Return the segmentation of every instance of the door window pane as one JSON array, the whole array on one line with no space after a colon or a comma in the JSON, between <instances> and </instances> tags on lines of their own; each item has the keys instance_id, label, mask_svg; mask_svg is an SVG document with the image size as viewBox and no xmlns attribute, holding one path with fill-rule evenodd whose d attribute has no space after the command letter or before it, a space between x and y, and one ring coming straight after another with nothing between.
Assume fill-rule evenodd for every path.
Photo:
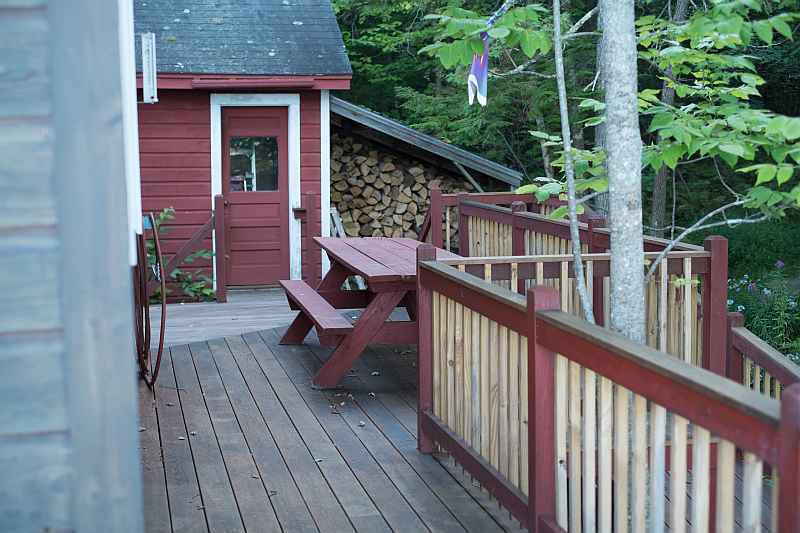
<instances>
[{"instance_id":1,"label":"door window pane","mask_svg":"<svg viewBox=\"0 0 800 533\"><path fill-rule=\"evenodd\" d=\"M278 191L278 145L276 137L231 137L229 142L230 172L230 191Z\"/></svg>"}]
</instances>

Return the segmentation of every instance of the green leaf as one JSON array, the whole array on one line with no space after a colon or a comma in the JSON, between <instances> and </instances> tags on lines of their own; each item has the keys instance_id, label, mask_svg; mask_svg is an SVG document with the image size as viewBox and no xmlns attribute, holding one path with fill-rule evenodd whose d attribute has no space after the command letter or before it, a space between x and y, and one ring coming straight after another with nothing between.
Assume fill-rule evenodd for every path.
<instances>
[{"instance_id":1,"label":"green leaf","mask_svg":"<svg viewBox=\"0 0 800 533\"><path fill-rule=\"evenodd\" d=\"M792 40L792 31L790 27L780 16L777 16L769 19L771 23L773 28L786 38Z\"/></svg>"},{"instance_id":2,"label":"green leaf","mask_svg":"<svg viewBox=\"0 0 800 533\"><path fill-rule=\"evenodd\" d=\"M536 192L536 196L537 200L541 201L545 201L551 196L555 196L560 193L562 188L562 184L558 182L549 182L539 188Z\"/></svg>"},{"instance_id":3,"label":"green leaf","mask_svg":"<svg viewBox=\"0 0 800 533\"><path fill-rule=\"evenodd\" d=\"M718 146L719 150L738 157L742 157L745 156L745 150L743 146L739 144L727 143L723 143Z\"/></svg>"},{"instance_id":4,"label":"green leaf","mask_svg":"<svg viewBox=\"0 0 800 533\"><path fill-rule=\"evenodd\" d=\"M785 183L791 179L793 172L793 167L789 165L781 165L777 172L777 183L779 186Z\"/></svg>"},{"instance_id":5,"label":"green leaf","mask_svg":"<svg viewBox=\"0 0 800 533\"><path fill-rule=\"evenodd\" d=\"M767 125L765 132L768 135L773 135L777 134L782 133L788 121L788 117L782 116L777 116L770 119Z\"/></svg>"},{"instance_id":6,"label":"green leaf","mask_svg":"<svg viewBox=\"0 0 800 533\"><path fill-rule=\"evenodd\" d=\"M785 137L789 140L794 140L800 137L800 118L788 118L783 128L783 133Z\"/></svg>"},{"instance_id":7,"label":"green leaf","mask_svg":"<svg viewBox=\"0 0 800 533\"><path fill-rule=\"evenodd\" d=\"M758 36L763 42L767 44L771 44L773 39L773 32L772 25L768 21L764 20L758 20L753 24L753 28Z\"/></svg>"},{"instance_id":8,"label":"green leaf","mask_svg":"<svg viewBox=\"0 0 800 533\"><path fill-rule=\"evenodd\" d=\"M675 169L678 161L685 151L684 146L680 144L670 144L662 153L662 159L665 164L671 169Z\"/></svg>"},{"instance_id":9,"label":"green leaf","mask_svg":"<svg viewBox=\"0 0 800 533\"><path fill-rule=\"evenodd\" d=\"M488 30L489 36L495 39L502 39L506 37L510 34L510 29L503 27L494 27Z\"/></svg>"},{"instance_id":10,"label":"green leaf","mask_svg":"<svg viewBox=\"0 0 800 533\"><path fill-rule=\"evenodd\" d=\"M539 41L536 34L530 31L524 30L520 34L520 46L523 52L527 57L531 58L535 55L538 48L538 43Z\"/></svg>"},{"instance_id":11,"label":"green leaf","mask_svg":"<svg viewBox=\"0 0 800 533\"><path fill-rule=\"evenodd\" d=\"M777 167L774 165L765 164L760 166L757 176L756 185L769 182L775 178L777 171Z\"/></svg>"},{"instance_id":12,"label":"green leaf","mask_svg":"<svg viewBox=\"0 0 800 533\"><path fill-rule=\"evenodd\" d=\"M472 53L479 55L483 53L483 40L479 38L470 38L468 41L469 46Z\"/></svg>"},{"instance_id":13,"label":"green leaf","mask_svg":"<svg viewBox=\"0 0 800 533\"><path fill-rule=\"evenodd\" d=\"M527 194L534 193L538 190L538 186L535 184L530 183L532 184L527 184L517 188L515 192L518 194Z\"/></svg>"},{"instance_id":14,"label":"green leaf","mask_svg":"<svg viewBox=\"0 0 800 533\"><path fill-rule=\"evenodd\" d=\"M551 212L548 216L548 218L555 220L561 219L566 217L568 213L568 206L560 206Z\"/></svg>"},{"instance_id":15,"label":"green leaf","mask_svg":"<svg viewBox=\"0 0 800 533\"><path fill-rule=\"evenodd\" d=\"M674 117L671 113L667 112L662 112L655 115L652 120L649 127L648 131L652 132L662 128L673 123Z\"/></svg>"}]
</instances>

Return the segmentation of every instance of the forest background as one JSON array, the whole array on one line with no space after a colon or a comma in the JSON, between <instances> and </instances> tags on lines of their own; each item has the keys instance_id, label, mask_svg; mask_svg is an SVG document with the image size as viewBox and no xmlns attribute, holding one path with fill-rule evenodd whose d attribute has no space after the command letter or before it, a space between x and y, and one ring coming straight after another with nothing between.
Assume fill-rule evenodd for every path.
<instances>
[{"instance_id":1,"label":"forest background","mask_svg":"<svg viewBox=\"0 0 800 533\"><path fill-rule=\"evenodd\" d=\"M529 133L533 130L558 137L560 127L553 54L541 54L532 66L502 50L491 55L488 106L467 105L466 67L444 66L440 58L419 51L440 39L442 28L425 16L456 7L486 15L499 8L499 1L418 0L414 1L332 0L354 71L351 91L341 96L438 138L522 171L528 181L560 172L550 164L558 155L542 150L542 136ZM745 312L749 328L786 352L800 352L800 315L797 296L800 291L800 210L786 210L786 216L760 223L718 228L692 234L687 240L698 243L709 233L724 235L730 240L730 308ZM658 173L651 166L643 165L642 186L645 231L667 237L694 222L702 215L731 201L727 189L743 190L753 183L753 175L734 171L716 158L684 158L666 170L666 191L663 197L661 228L653 227L653 189ZM749 99L749 106L789 116L800 116L800 42L790 37L800 33L794 27L789 31L771 31L769 42L757 35L741 53L752 62L763 82ZM570 41L565 58L566 80L574 147L581 151L595 148L595 109L579 104L587 99L603 99L596 85L598 34L594 17L581 26L582 37ZM645 21L652 17L670 19L680 0L641 0L636 3L637 20ZM596 2L569 0L562 2L563 26L567 29L596 6ZM662 89L662 74L651 62L639 61L639 90ZM641 132L644 145L658 143L658 133L647 126L652 117L642 116ZM785 2L775 2L770 10L772 17L790 9ZM708 6L701 0L688 1L688 13Z\"/></svg>"}]
</instances>

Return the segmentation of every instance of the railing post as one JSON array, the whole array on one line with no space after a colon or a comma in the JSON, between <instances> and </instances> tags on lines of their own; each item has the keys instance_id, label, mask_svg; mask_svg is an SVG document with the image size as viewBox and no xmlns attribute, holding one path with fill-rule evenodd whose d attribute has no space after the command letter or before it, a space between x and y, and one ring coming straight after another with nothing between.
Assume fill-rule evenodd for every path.
<instances>
[{"instance_id":1,"label":"railing post","mask_svg":"<svg viewBox=\"0 0 800 533\"><path fill-rule=\"evenodd\" d=\"M528 505L529 531L538 531L539 520L555 516L555 384L555 353L537 343L536 322L536 312L540 310L558 310L560 306L558 290L540 285L527 290L528 386L528 435L529 457L528 472L529 494Z\"/></svg>"},{"instance_id":2,"label":"railing post","mask_svg":"<svg viewBox=\"0 0 800 533\"><path fill-rule=\"evenodd\" d=\"M318 212L316 208L315 195L311 193L307 193L303 195L303 206L305 209L305 218L306 234L305 238L306 248L306 253L308 272L307 277L312 286L316 286L320 278L319 278L317 266L318 262L321 258L313 252L317 247L313 239L316 233L317 216L315 216Z\"/></svg>"},{"instance_id":3,"label":"railing post","mask_svg":"<svg viewBox=\"0 0 800 533\"><path fill-rule=\"evenodd\" d=\"M519 221L518 214L526 211L526 204L521 201L516 201L511 203L512 221L512 256L519 256L525 255L525 228ZM517 286L514 290L520 294L524 294L525 290L525 279L519 277Z\"/></svg>"},{"instance_id":4,"label":"railing post","mask_svg":"<svg viewBox=\"0 0 800 533\"><path fill-rule=\"evenodd\" d=\"M521 225L517 223L517 214L526 211L526 204L521 201L515 201L511 203L512 221L512 255L517 256L525 255L524 229Z\"/></svg>"},{"instance_id":5,"label":"railing post","mask_svg":"<svg viewBox=\"0 0 800 533\"><path fill-rule=\"evenodd\" d=\"M429 454L433 452L433 441L426 433L422 423L423 413L433 408L432 401L433 380L432 363L433 332L432 317L432 291L422 284L419 263L423 261L435 260L436 251L432 245L425 243L417 247L417 313L418 335L418 417L418 450L422 453Z\"/></svg>"},{"instance_id":6,"label":"railing post","mask_svg":"<svg viewBox=\"0 0 800 533\"><path fill-rule=\"evenodd\" d=\"M466 194L463 193L458 195L457 200L458 204L459 222L458 227L459 237L458 241L459 245L459 255L466 257L470 256L469 245L469 238L468 217L463 212L461 205L463 200L467 198Z\"/></svg>"},{"instance_id":7,"label":"railing post","mask_svg":"<svg viewBox=\"0 0 800 533\"><path fill-rule=\"evenodd\" d=\"M780 441L780 452L778 469L779 479L778 527L779 531L800 531L800 382L789 386L783 391L781 400Z\"/></svg>"},{"instance_id":8,"label":"railing post","mask_svg":"<svg viewBox=\"0 0 800 533\"><path fill-rule=\"evenodd\" d=\"M436 248L443 248L443 237L442 218L443 214L442 193L438 182L434 181L431 185L430 192L430 205L429 209L430 217L430 227L429 231L431 236L431 242Z\"/></svg>"},{"instance_id":9,"label":"railing post","mask_svg":"<svg viewBox=\"0 0 800 533\"><path fill-rule=\"evenodd\" d=\"M744 373L744 365L743 357L733 346L733 342L732 329L736 327L740 327L744 326L744 316L740 313L728 313L727 318L726 357L726 368L727 376L738 383L743 383Z\"/></svg>"},{"instance_id":10,"label":"railing post","mask_svg":"<svg viewBox=\"0 0 800 533\"><path fill-rule=\"evenodd\" d=\"M593 312L595 319L595 323L600 326L605 326L604 307L604 289L603 278L596 278L592 280L592 302ZM588 232L588 249L589 253L600 253L605 251L596 244L595 237L595 228L604 226L605 220L597 216L593 216L587 220Z\"/></svg>"},{"instance_id":11,"label":"railing post","mask_svg":"<svg viewBox=\"0 0 800 533\"><path fill-rule=\"evenodd\" d=\"M708 272L706 276L706 286L703 291L703 356L705 368L720 375L726 375L727 322L728 264L728 241L722 236L709 236L704 241L704 248L711 253Z\"/></svg>"},{"instance_id":12,"label":"railing post","mask_svg":"<svg viewBox=\"0 0 800 533\"><path fill-rule=\"evenodd\" d=\"M227 279L227 271L228 257L226 244L225 201L223 195L216 195L214 199L214 232L216 275L216 299L218 303L223 303L227 301L227 293L226 289Z\"/></svg>"}]
</instances>

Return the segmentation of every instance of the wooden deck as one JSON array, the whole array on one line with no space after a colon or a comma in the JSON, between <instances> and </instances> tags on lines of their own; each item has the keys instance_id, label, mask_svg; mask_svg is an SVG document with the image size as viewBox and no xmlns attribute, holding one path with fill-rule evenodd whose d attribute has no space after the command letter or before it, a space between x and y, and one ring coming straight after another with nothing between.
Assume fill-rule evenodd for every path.
<instances>
[{"instance_id":1,"label":"wooden deck","mask_svg":"<svg viewBox=\"0 0 800 533\"><path fill-rule=\"evenodd\" d=\"M297 312L289 309L284 291L278 287L265 289L228 290L226 303L211 302L176 304L168 304L165 346L174 346L256 331L286 326L293 320ZM160 306L152 305L151 312L154 333L151 344L158 345L157 329L160 317Z\"/></svg>"},{"instance_id":2,"label":"wooden deck","mask_svg":"<svg viewBox=\"0 0 800 533\"><path fill-rule=\"evenodd\" d=\"M171 347L154 394L145 388L140 389L141 435L147 532L190 531L234 532L239 531L516 531L519 525L448 459L422 455L416 451L416 352L412 349L370 348L337 391L320 391L310 388L310 379L330 353L311 338L305 346L279 346L277 342L284 327Z\"/></svg>"}]
</instances>

